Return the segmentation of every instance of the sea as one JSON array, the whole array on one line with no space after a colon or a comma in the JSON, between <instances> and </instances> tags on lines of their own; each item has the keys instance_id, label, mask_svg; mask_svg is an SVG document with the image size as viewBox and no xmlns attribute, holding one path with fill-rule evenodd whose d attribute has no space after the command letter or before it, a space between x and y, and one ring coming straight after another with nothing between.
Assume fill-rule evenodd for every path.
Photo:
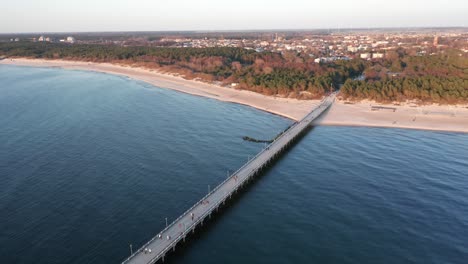
<instances>
[{"instance_id":1,"label":"sea","mask_svg":"<svg viewBox=\"0 0 468 264\"><path fill-rule=\"evenodd\" d=\"M265 145L242 140L244 136L260 139L272 139L294 121L245 106L189 95L158 87L125 77L85 71L0 65L0 264L119 263L130 255L130 245L136 250L164 228L166 220L171 222L260 150ZM320 126L313 128L260 177L200 230L168 257L166 263L458 263L468 264L468 134L381 128Z\"/></svg>"}]
</instances>

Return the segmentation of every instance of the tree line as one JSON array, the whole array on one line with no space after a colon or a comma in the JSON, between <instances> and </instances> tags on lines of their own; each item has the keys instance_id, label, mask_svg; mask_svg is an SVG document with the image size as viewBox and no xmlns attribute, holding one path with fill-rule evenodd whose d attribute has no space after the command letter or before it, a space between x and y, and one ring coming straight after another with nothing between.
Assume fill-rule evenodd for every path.
<instances>
[{"instance_id":1,"label":"tree line","mask_svg":"<svg viewBox=\"0 0 468 264\"><path fill-rule=\"evenodd\" d=\"M410 100L422 103L441 103L445 104L462 103L468 103L468 59L466 55L454 50L448 50L443 53L423 56L411 56L401 49L388 56L383 60L372 62L364 71L365 80L354 80L348 79L343 86L341 90L341 96L346 99L353 100L369 99L384 102L390 102L395 101L400 102Z\"/></svg>"},{"instance_id":2,"label":"tree line","mask_svg":"<svg viewBox=\"0 0 468 264\"><path fill-rule=\"evenodd\" d=\"M370 99L380 101L418 100L424 102L454 103L455 102L468 102L467 91L468 60L466 55L451 51L437 55L415 56L402 49L387 52L385 60L367 61L359 59L335 61L330 63L318 64L309 55L292 52L277 53L267 52L258 52L241 48L222 47L204 48L186 48L152 47L81 44L70 45L55 43L17 42L19 43L0 43L0 55L10 57L23 57L74 60L98 62L115 62L178 73L189 79L199 78L206 81L215 81L227 85L234 83L238 84L236 88L249 90L265 94L286 96L304 99L319 98L331 91L335 91L342 86L341 96L346 99L353 100ZM364 76L364 80L354 80L360 76Z\"/></svg>"},{"instance_id":3,"label":"tree line","mask_svg":"<svg viewBox=\"0 0 468 264\"><path fill-rule=\"evenodd\" d=\"M314 63L311 57L290 52L283 54L264 52L260 53L242 48L219 47L209 48L189 48L143 47L135 46L125 47L114 45L101 45L83 44L67 45L55 43L41 43L22 42L18 43L0 43L0 54L9 57L24 57L75 60L98 62L117 62L159 69L181 74L190 79L195 78L200 78L204 80L221 82L226 85L233 83L238 83L237 88L255 91L272 95L279 95L302 98L320 98L326 93L335 90L348 78L360 75L364 69L364 63L360 61L345 62L339 62L321 65Z\"/></svg>"}]
</instances>

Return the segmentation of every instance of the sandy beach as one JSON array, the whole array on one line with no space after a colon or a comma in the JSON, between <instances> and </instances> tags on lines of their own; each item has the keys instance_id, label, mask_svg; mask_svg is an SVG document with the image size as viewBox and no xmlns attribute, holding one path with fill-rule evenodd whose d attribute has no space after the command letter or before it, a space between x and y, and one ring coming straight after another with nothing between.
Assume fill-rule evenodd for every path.
<instances>
[{"instance_id":1,"label":"sandy beach","mask_svg":"<svg viewBox=\"0 0 468 264\"><path fill-rule=\"evenodd\" d=\"M457 132L468 133L468 110L467 106L460 105L454 106L441 106L437 105L413 106L403 104L399 106L389 105L384 105L373 102L366 101L353 104L348 104L337 100L327 114L316 120L315 124L320 125L353 126L383 127L412 129ZM395 109L372 109L372 106L377 107L381 106Z\"/></svg>"},{"instance_id":2,"label":"sandy beach","mask_svg":"<svg viewBox=\"0 0 468 264\"><path fill-rule=\"evenodd\" d=\"M181 77L141 68L104 63L99 63L59 60L49 60L16 58L0 60L0 64L7 65L32 66L37 67L58 67L66 69L87 70L119 75L146 82L158 87L210 98L222 101L242 104L295 120L299 120L307 114L318 102L317 100L301 100L268 96L248 91L234 89L192 80L186 80ZM437 105L416 106L408 104L395 105L383 105L373 102L365 101L357 103L348 103L338 100L327 113L315 122L316 125L357 126L386 127L458 132L468 133L468 105L441 106ZM377 107L382 106L392 108L390 109Z\"/></svg>"}]
</instances>

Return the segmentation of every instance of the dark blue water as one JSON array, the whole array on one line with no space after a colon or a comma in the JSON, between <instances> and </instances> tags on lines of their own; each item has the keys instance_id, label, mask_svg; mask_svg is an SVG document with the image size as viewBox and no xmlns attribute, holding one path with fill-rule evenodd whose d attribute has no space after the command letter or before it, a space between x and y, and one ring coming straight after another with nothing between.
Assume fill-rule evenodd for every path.
<instances>
[{"instance_id":1,"label":"dark blue water","mask_svg":"<svg viewBox=\"0 0 468 264\"><path fill-rule=\"evenodd\" d=\"M154 88L143 83L116 76L87 72L4 66L0 66L0 263L118 263L129 254L128 243L139 247L165 226L165 218L172 220L205 194L209 185L213 187L225 178L227 170L235 170L263 146L242 141L242 136L270 138L289 125L291 121L246 107ZM387 129L336 127L318 127L311 131L258 181L184 249L171 256L171 263L468 263L468 135L463 134Z\"/></svg>"}]
</instances>

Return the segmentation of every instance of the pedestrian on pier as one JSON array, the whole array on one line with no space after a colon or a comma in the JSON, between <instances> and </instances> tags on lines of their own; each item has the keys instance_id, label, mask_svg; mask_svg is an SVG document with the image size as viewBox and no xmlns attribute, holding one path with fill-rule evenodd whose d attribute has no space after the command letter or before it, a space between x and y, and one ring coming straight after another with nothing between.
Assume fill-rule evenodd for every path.
<instances>
[{"instance_id":1,"label":"pedestrian on pier","mask_svg":"<svg viewBox=\"0 0 468 264\"><path fill-rule=\"evenodd\" d=\"M193 222L194 218L194 213L189 214L191 215L191 219Z\"/></svg>"}]
</instances>

